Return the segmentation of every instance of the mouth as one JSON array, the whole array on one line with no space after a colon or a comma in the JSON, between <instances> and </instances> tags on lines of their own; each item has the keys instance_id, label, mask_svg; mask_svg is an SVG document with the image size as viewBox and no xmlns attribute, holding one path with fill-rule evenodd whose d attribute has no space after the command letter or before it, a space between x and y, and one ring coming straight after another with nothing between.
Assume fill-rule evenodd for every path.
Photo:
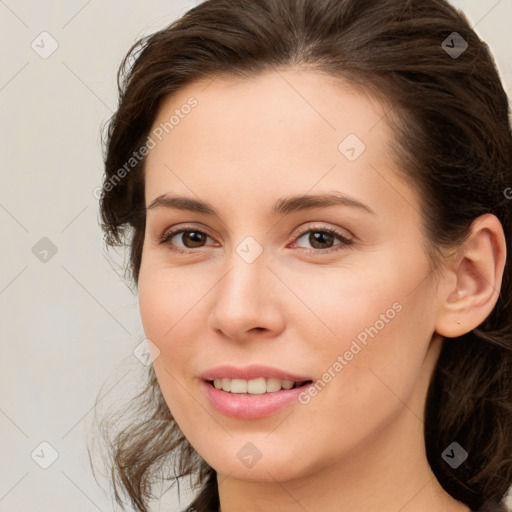
<instances>
[{"instance_id":1,"label":"mouth","mask_svg":"<svg viewBox=\"0 0 512 512\"><path fill-rule=\"evenodd\" d=\"M271 416L286 408L296 406L299 402L299 397L312 382L312 380L300 381L283 380L276 378L265 378L261 377L249 380L234 378L218 378L211 380L202 380L203 389L210 402L211 406L223 415L242 420L254 420Z\"/></svg>"},{"instance_id":2,"label":"mouth","mask_svg":"<svg viewBox=\"0 0 512 512\"><path fill-rule=\"evenodd\" d=\"M299 397L313 381L309 375L292 374L287 370L269 366L257 364L241 367L227 364L206 370L200 377L202 389L213 408L223 415L242 420L253 420L271 416L285 409L299 404Z\"/></svg>"},{"instance_id":3,"label":"mouth","mask_svg":"<svg viewBox=\"0 0 512 512\"><path fill-rule=\"evenodd\" d=\"M224 392L239 395L260 395L276 393L283 390L289 390L304 387L312 383L312 380L297 381L274 378L269 378L259 377L250 380L242 379L218 378L206 381L213 387Z\"/></svg>"}]
</instances>

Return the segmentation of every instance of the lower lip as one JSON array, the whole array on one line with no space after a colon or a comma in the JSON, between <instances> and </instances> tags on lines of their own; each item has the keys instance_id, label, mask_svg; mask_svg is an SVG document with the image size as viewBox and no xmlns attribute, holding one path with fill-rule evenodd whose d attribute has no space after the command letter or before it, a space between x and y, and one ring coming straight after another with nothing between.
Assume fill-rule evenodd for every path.
<instances>
[{"instance_id":1,"label":"lower lip","mask_svg":"<svg viewBox=\"0 0 512 512\"><path fill-rule=\"evenodd\" d=\"M271 415L293 403L298 403L298 396L307 389L308 385L304 385L296 388L257 395L236 394L223 391L216 388L207 381L202 381L202 384L213 406L216 410L224 415L241 419L256 419L266 417Z\"/></svg>"}]
</instances>

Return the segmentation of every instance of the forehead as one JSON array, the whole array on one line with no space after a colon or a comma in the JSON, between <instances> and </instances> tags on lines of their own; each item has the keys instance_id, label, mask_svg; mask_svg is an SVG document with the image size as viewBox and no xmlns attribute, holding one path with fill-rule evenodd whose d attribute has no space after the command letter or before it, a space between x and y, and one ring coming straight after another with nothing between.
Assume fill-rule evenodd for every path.
<instances>
[{"instance_id":1,"label":"forehead","mask_svg":"<svg viewBox=\"0 0 512 512\"><path fill-rule=\"evenodd\" d=\"M275 136L281 126L286 127L277 141L282 142L302 134L304 140L327 136L329 140L341 137L351 130L362 137L369 134L383 118L389 107L362 89L351 85L342 79L317 71L290 68L263 72L249 77L219 76L208 77L188 85L170 96L163 101L153 126L165 125L173 112L180 115L179 123L173 122L172 130L174 137L169 138L176 140L181 132L188 132L187 127L200 137L202 127L207 129L218 128L202 141L205 145L210 140L217 142L226 132L238 140L246 141L249 136L255 145L257 136ZM389 129L384 122L374 136L382 135ZM187 105L192 97L198 105L190 110ZM241 123L245 129L239 130Z\"/></svg>"},{"instance_id":2,"label":"forehead","mask_svg":"<svg viewBox=\"0 0 512 512\"><path fill-rule=\"evenodd\" d=\"M229 190L267 197L275 189L285 189L293 193L302 193L318 186L323 190L347 188L360 195L367 189L383 184L378 171L396 168L392 153L393 135L384 117L389 108L373 97L341 80L319 72L290 69L269 71L247 78L219 76L212 77L190 84L166 99L162 104L150 133L160 135L146 162L146 201L170 190L199 195Z\"/></svg>"}]
</instances>

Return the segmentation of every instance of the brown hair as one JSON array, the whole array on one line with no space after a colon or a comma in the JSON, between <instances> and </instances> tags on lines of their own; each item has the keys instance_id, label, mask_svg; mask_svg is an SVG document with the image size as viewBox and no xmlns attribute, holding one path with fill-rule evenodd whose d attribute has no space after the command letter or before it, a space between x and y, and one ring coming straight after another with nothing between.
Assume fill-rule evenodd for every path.
<instances>
[{"instance_id":1,"label":"brown hair","mask_svg":"<svg viewBox=\"0 0 512 512\"><path fill-rule=\"evenodd\" d=\"M118 72L120 103L109 124L106 145L104 185L100 203L106 242L112 246L129 241L131 279L138 281L145 227L143 158L113 184L113 179L146 140L163 99L196 80L220 75L255 77L261 71L290 66L320 71L343 79L385 99L394 109L387 117L396 139L396 157L408 181L420 191L426 237L434 262L444 248L453 248L463 242L474 219L487 212L496 215L505 230L508 255L512 254L512 201L505 196L512 183L512 145L508 101L490 51L470 27L466 18L443 0L206 0L166 28L137 42L129 51ZM512 482L512 291L511 266L508 258L498 302L489 317L475 330L445 342L430 386L425 408L425 436L428 460L439 482L453 497L476 509L486 502L500 502ZM109 441L113 461L111 474L117 502L122 504L120 490L140 512L146 512L157 470L164 472L158 478L174 478L168 462L175 461L175 474L195 476L202 491L192 505L198 512L219 510L216 472L199 457L176 425L161 393L153 368L149 366L147 386L128 409L137 417L125 431ZM470 454L456 471L442 460L441 453L455 440ZM469 45L460 56L448 51L460 35Z\"/></svg>"}]
</instances>

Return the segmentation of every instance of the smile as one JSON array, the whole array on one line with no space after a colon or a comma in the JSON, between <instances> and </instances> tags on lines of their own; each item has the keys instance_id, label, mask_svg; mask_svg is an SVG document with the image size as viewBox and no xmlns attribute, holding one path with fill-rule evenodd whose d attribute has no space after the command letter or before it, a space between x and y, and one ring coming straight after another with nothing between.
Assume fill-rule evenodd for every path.
<instances>
[{"instance_id":1,"label":"smile","mask_svg":"<svg viewBox=\"0 0 512 512\"><path fill-rule=\"evenodd\" d=\"M222 415L241 420L254 420L271 416L294 405L300 405L299 397L313 381L293 381L270 378L258 378L249 380L224 378L212 380L201 380L201 387L213 409ZM223 390L225 384L229 391ZM267 392L267 385L271 387ZM214 385L216 381L219 388ZM265 391L262 390L265 383Z\"/></svg>"}]
</instances>

